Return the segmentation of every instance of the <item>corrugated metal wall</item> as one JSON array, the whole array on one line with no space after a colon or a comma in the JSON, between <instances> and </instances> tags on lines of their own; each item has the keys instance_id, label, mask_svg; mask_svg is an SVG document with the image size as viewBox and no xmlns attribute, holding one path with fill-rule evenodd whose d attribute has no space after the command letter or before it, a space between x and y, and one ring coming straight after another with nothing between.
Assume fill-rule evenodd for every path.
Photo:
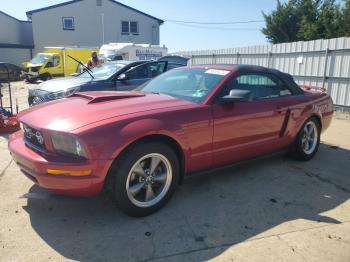
<instances>
[{"instance_id":1,"label":"corrugated metal wall","mask_svg":"<svg viewBox=\"0 0 350 262\"><path fill-rule=\"evenodd\" d=\"M189 65L208 64L248 64L257 65L274 68L292 75L298 84L303 85L325 87L336 105L343 107L350 107L350 38L345 37L326 40L319 40L303 42L296 42L271 45L265 45L235 48L212 50L190 51L177 52L176 54L190 57Z\"/></svg>"}]
</instances>

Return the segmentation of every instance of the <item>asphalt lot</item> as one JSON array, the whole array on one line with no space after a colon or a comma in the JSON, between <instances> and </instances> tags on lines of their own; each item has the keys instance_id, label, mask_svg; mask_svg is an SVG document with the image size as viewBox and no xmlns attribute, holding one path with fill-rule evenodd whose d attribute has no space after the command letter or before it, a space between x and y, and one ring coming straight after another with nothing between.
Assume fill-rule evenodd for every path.
<instances>
[{"instance_id":1,"label":"asphalt lot","mask_svg":"<svg viewBox=\"0 0 350 262\"><path fill-rule=\"evenodd\" d=\"M350 116L336 114L330 128L323 135L319 152L313 160L308 162L297 162L284 156L280 156L258 161L232 169L189 178L179 187L172 200L160 212L145 218L130 218L122 213L103 197L87 198L76 198L51 195L38 187L20 173L16 165L12 162L7 149L7 135L0 136L0 261L66 261L70 260L85 261L203 261L207 260L224 261L350 261ZM20 109L26 108L26 85L17 82L13 95L18 98Z\"/></svg>"}]
</instances>

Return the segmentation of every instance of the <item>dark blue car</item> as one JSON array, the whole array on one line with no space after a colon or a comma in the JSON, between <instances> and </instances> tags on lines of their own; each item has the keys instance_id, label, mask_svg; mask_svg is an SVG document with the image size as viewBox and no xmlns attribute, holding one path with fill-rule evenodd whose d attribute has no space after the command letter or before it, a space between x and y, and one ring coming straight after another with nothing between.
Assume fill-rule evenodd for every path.
<instances>
[{"instance_id":1,"label":"dark blue car","mask_svg":"<svg viewBox=\"0 0 350 262\"><path fill-rule=\"evenodd\" d=\"M55 79L44 82L29 90L28 102L30 106L58 99L67 97L77 92L96 91L121 91L132 90L149 80L168 70L178 67L187 65L187 58L175 56L168 56L155 61L118 61L105 63L92 69L91 71L84 71L83 73L73 76L65 78Z\"/></svg>"}]
</instances>

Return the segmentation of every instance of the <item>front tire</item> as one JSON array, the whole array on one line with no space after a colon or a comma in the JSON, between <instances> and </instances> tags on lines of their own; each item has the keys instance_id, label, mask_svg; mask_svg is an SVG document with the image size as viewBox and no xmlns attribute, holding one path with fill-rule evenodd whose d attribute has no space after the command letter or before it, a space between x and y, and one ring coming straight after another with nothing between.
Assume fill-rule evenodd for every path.
<instances>
[{"instance_id":1,"label":"front tire","mask_svg":"<svg viewBox=\"0 0 350 262\"><path fill-rule=\"evenodd\" d=\"M42 78L43 81L47 81L52 79L52 78L51 74L47 73L48 74L45 74Z\"/></svg>"},{"instance_id":2,"label":"front tire","mask_svg":"<svg viewBox=\"0 0 350 262\"><path fill-rule=\"evenodd\" d=\"M109 189L111 197L122 211L131 216L140 217L149 215L157 211L166 204L174 192L179 182L179 161L174 151L166 144L156 142L138 143L127 149L113 164L109 172L106 185Z\"/></svg>"},{"instance_id":3,"label":"front tire","mask_svg":"<svg viewBox=\"0 0 350 262\"><path fill-rule=\"evenodd\" d=\"M295 140L292 146L291 145L290 153L292 157L298 160L306 161L310 160L314 157L318 150L320 142L320 138L321 128L319 121L315 117L311 117L304 123Z\"/></svg>"}]
</instances>

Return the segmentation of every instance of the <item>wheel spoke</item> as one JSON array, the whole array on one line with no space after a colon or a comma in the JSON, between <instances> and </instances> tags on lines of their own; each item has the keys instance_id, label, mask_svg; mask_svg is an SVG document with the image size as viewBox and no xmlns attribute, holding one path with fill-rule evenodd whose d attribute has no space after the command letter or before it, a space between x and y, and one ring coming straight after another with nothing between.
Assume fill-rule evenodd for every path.
<instances>
[{"instance_id":1,"label":"wheel spoke","mask_svg":"<svg viewBox=\"0 0 350 262\"><path fill-rule=\"evenodd\" d=\"M305 144L307 140L305 137L302 139L302 144L305 148Z\"/></svg>"},{"instance_id":2,"label":"wheel spoke","mask_svg":"<svg viewBox=\"0 0 350 262\"><path fill-rule=\"evenodd\" d=\"M153 174L156 169L159 165L161 161L161 159L157 157L153 157L151 158L150 169L150 174Z\"/></svg>"},{"instance_id":3,"label":"wheel spoke","mask_svg":"<svg viewBox=\"0 0 350 262\"><path fill-rule=\"evenodd\" d=\"M310 124L309 127L307 129L307 135L310 137L313 133L313 128Z\"/></svg>"},{"instance_id":4,"label":"wheel spoke","mask_svg":"<svg viewBox=\"0 0 350 262\"><path fill-rule=\"evenodd\" d=\"M153 181L161 183L165 182L165 181L167 178L167 173L165 172L163 173L162 173L153 177Z\"/></svg>"},{"instance_id":5,"label":"wheel spoke","mask_svg":"<svg viewBox=\"0 0 350 262\"><path fill-rule=\"evenodd\" d=\"M147 177L147 176L143 168L139 162L135 167L133 171L134 173L145 178Z\"/></svg>"},{"instance_id":6,"label":"wheel spoke","mask_svg":"<svg viewBox=\"0 0 350 262\"><path fill-rule=\"evenodd\" d=\"M308 140L306 140L305 145L306 146L305 149L306 150L308 151L310 148L310 144Z\"/></svg>"},{"instance_id":7,"label":"wheel spoke","mask_svg":"<svg viewBox=\"0 0 350 262\"><path fill-rule=\"evenodd\" d=\"M133 196L137 195L144 186L146 184L143 182L139 182L129 187L129 189L130 191Z\"/></svg>"},{"instance_id":8,"label":"wheel spoke","mask_svg":"<svg viewBox=\"0 0 350 262\"><path fill-rule=\"evenodd\" d=\"M167 158L167 157L159 153L149 153L137 160L129 172L126 183L127 196L134 206L145 208L154 206L162 200L168 193L173 178L171 162Z\"/></svg>"},{"instance_id":9,"label":"wheel spoke","mask_svg":"<svg viewBox=\"0 0 350 262\"><path fill-rule=\"evenodd\" d=\"M148 184L146 189L145 200L145 201L149 201L154 198L155 194L151 185L149 184Z\"/></svg>"}]
</instances>

